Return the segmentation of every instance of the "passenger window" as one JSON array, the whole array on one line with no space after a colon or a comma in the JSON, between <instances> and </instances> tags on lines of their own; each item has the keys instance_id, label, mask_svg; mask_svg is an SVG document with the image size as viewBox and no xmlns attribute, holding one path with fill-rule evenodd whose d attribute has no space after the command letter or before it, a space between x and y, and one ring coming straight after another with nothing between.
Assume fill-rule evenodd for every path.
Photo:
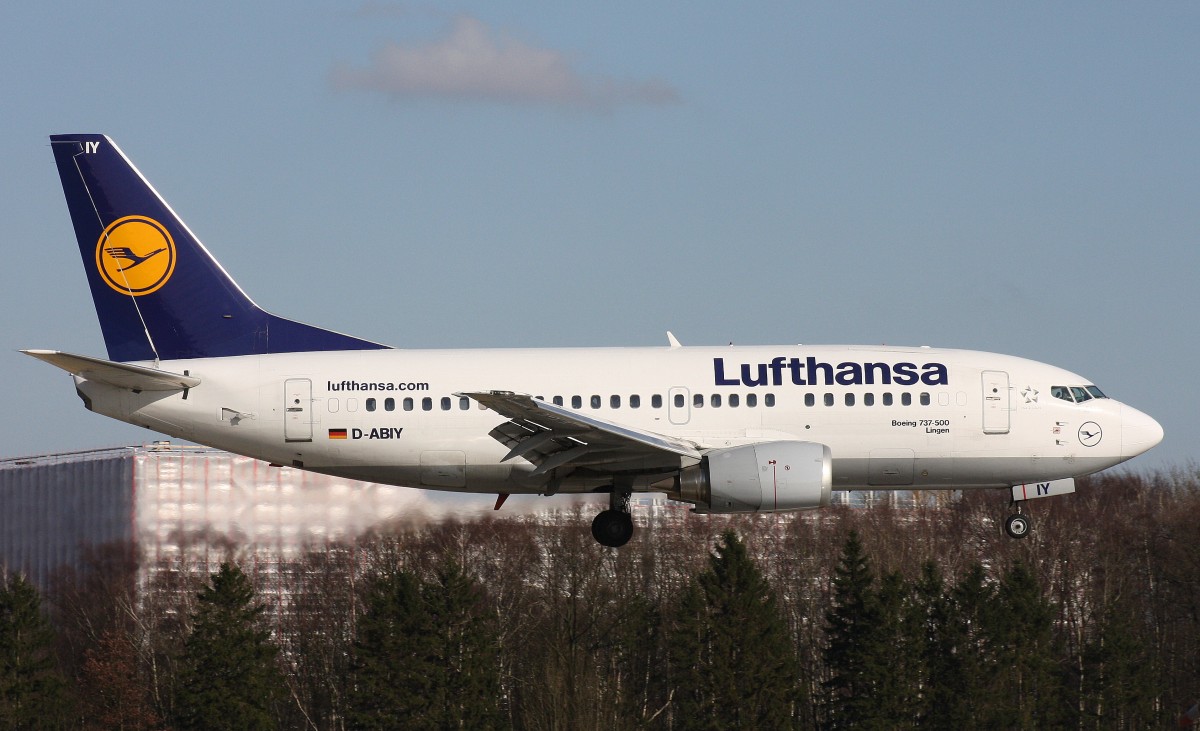
<instances>
[{"instance_id":1,"label":"passenger window","mask_svg":"<svg viewBox=\"0 0 1200 731\"><path fill-rule=\"evenodd\" d=\"M601 407L602 401L601 397L598 395L592 395L589 400L591 409L598 409Z\"/></svg>"},{"instance_id":2,"label":"passenger window","mask_svg":"<svg viewBox=\"0 0 1200 731\"><path fill-rule=\"evenodd\" d=\"M395 410L395 398L390 398L385 399L384 406L385 410L390 412Z\"/></svg>"},{"instance_id":3,"label":"passenger window","mask_svg":"<svg viewBox=\"0 0 1200 731\"><path fill-rule=\"evenodd\" d=\"M826 393L823 397L823 402L826 407L832 407L835 401L833 393Z\"/></svg>"},{"instance_id":4,"label":"passenger window","mask_svg":"<svg viewBox=\"0 0 1200 731\"><path fill-rule=\"evenodd\" d=\"M338 398L330 398L327 402L327 407L330 413L337 413L340 407Z\"/></svg>"},{"instance_id":5,"label":"passenger window","mask_svg":"<svg viewBox=\"0 0 1200 731\"><path fill-rule=\"evenodd\" d=\"M885 392L882 397L882 402L884 406L893 406L893 395L889 392Z\"/></svg>"},{"instance_id":6,"label":"passenger window","mask_svg":"<svg viewBox=\"0 0 1200 731\"><path fill-rule=\"evenodd\" d=\"M553 404L560 407L564 405L564 401L562 396L554 396L552 400Z\"/></svg>"},{"instance_id":7,"label":"passenger window","mask_svg":"<svg viewBox=\"0 0 1200 731\"><path fill-rule=\"evenodd\" d=\"M930 394L926 392L922 392L920 395L920 404L923 406L929 406L931 402Z\"/></svg>"},{"instance_id":8,"label":"passenger window","mask_svg":"<svg viewBox=\"0 0 1200 731\"><path fill-rule=\"evenodd\" d=\"M404 411L412 411L414 408L414 401L411 397L407 397L402 401Z\"/></svg>"},{"instance_id":9,"label":"passenger window","mask_svg":"<svg viewBox=\"0 0 1200 731\"><path fill-rule=\"evenodd\" d=\"M629 395L629 408L634 409L640 408L641 398L640 400L640 395Z\"/></svg>"},{"instance_id":10,"label":"passenger window","mask_svg":"<svg viewBox=\"0 0 1200 731\"><path fill-rule=\"evenodd\" d=\"M451 409L451 399L448 397L442 397L440 401L441 408L443 411L447 411Z\"/></svg>"},{"instance_id":11,"label":"passenger window","mask_svg":"<svg viewBox=\"0 0 1200 731\"><path fill-rule=\"evenodd\" d=\"M815 395L811 392L805 394L804 401L805 406L810 407L815 406Z\"/></svg>"},{"instance_id":12,"label":"passenger window","mask_svg":"<svg viewBox=\"0 0 1200 731\"><path fill-rule=\"evenodd\" d=\"M370 412L374 412L376 409L376 398L366 398L365 405L366 411Z\"/></svg>"},{"instance_id":13,"label":"passenger window","mask_svg":"<svg viewBox=\"0 0 1200 731\"><path fill-rule=\"evenodd\" d=\"M774 407L776 402L775 395L770 393L764 395L764 405L767 407Z\"/></svg>"},{"instance_id":14,"label":"passenger window","mask_svg":"<svg viewBox=\"0 0 1200 731\"><path fill-rule=\"evenodd\" d=\"M852 393L846 393L844 396L844 401L846 406L855 406L855 395Z\"/></svg>"},{"instance_id":15,"label":"passenger window","mask_svg":"<svg viewBox=\"0 0 1200 731\"><path fill-rule=\"evenodd\" d=\"M460 410L469 410L470 406L470 401L469 397L459 397L459 406Z\"/></svg>"},{"instance_id":16,"label":"passenger window","mask_svg":"<svg viewBox=\"0 0 1200 731\"><path fill-rule=\"evenodd\" d=\"M431 411L433 407L432 400L429 396L422 399L422 409L425 411Z\"/></svg>"},{"instance_id":17,"label":"passenger window","mask_svg":"<svg viewBox=\"0 0 1200 731\"><path fill-rule=\"evenodd\" d=\"M758 403L757 394L752 393L746 395L746 406L750 408L757 407Z\"/></svg>"},{"instance_id":18,"label":"passenger window","mask_svg":"<svg viewBox=\"0 0 1200 731\"><path fill-rule=\"evenodd\" d=\"M651 407L657 409L662 408L663 404L663 400L661 395L657 394L652 395L651 402Z\"/></svg>"},{"instance_id":19,"label":"passenger window","mask_svg":"<svg viewBox=\"0 0 1200 731\"><path fill-rule=\"evenodd\" d=\"M674 405L677 408L683 408L685 405L685 398L683 394L676 394L673 399Z\"/></svg>"},{"instance_id":20,"label":"passenger window","mask_svg":"<svg viewBox=\"0 0 1200 731\"><path fill-rule=\"evenodd\" d=\"M713 408L719 408L722 404L722 398L720 394L713 394L710 399L710 403Z\"/></svg>"},{"instance_id":21,"label":"passenger window","mask_svg":"<svg viewBox=\"0 0 1200 731\"><path fill-rule=\"evenodd\" d=\"M358 408L358 400L355 398L348 398L346 402L346 410L349 412L356 412Z\"/></svg>"},{"instance_id":22,"label":"passenger window","mask_svg":"<svg viewBox=\"0 0 1200 731\"><path fill-rule=\"evenodd\" d=\"M875 397L873 393L865 393L863 401L864 405L869 407L874 405Z\"/></svg>"},{"instance_id":23,"label":"passenger window","mask_svg":"<svg viewBox=\"0 0 1200 731\"><path fill-rule=\"evenodd\" d=\"M619 409L621 406L621 397L618 395L611 395L610 398L610 407L614 409Z\"/></svg>"},{"instance_id":24,"label":"passenger window","mask_svg":"<svg viewBox=\"0 0 1200 731\"><path fill-rule=\"evenodd\" d=\"M728 398L728 406L732 408L737 408L740 404L740 399L739 395L735 393L736 394L730 394Z\"/></svg>"},{"instance_id":25,"label":"passenger window","mask_svg":"<svg viewBox=\"0 0 1200 731\"><path fill-rule=\"evenodd\" d=\"M693 394L693 408L702 408L704 405L704 398L702 394Z\"/></svg>"},{"instance_id":26,"label":"passenger window","mask_svg":"<svg viewBox=\"0 0 1200 731\"><path fill-rule=\"evenodd\" d=\"M904 406L910 406L912 403L912 396L910 392L906 392L901 394L901 404Z\"/></svg>"},{"instance_id":27,"label":"passenger window","mask_svg":"<svg viewBox=\"0 0 1200 731\"><path fill-rule=\"evenodd\" d=\"M574 395L571 399L571 404L572 408L577 409L582 409L582 397L578 395Z\"/></svg>"}]
</instances>

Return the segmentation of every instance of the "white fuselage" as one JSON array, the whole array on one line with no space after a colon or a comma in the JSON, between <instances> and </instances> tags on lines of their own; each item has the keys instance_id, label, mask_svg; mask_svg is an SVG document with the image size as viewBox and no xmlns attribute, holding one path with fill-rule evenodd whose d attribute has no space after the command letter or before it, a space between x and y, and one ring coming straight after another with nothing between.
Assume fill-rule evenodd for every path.
<instances>
[{"instance_id":1,"label":"white fuselage","mask_svg":"<svg viewBox=\"0 0 1200 731\"><path fill-rule=\"evenodd\" d=\"M982 352L925 348L842 346L717 347L466 350L386 350L301 353L164 361L159 368L200 378L200 385L185 392L132 392L76 378L78 387L95 411L174 436L280 464L363 480L415 487L478 492L546 493L550 475L531 476L535 466L519 457L502 462L509 450L488 433L507 419L458 393L491 390L525 393L599 419L691 441L701 450L772 440L818 442L830 448L834 489L939 489L995 487L1084 475L1115 465L1154 446L1163 432L1153 419L1111 398L1093 398L1079 403L1052 396L1057 387L1084 387L1091 382L1066 370L1021 358ZM606 480L569 474L554 483L553 491L574 492L604 489ZM646 489L663 475L638 476L634 489Z\"/></svg>"}]
</instances>

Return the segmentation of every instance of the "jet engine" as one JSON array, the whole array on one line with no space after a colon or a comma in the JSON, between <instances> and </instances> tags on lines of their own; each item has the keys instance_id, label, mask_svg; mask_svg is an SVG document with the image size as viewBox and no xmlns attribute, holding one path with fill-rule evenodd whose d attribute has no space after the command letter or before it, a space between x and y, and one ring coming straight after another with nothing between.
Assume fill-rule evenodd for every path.
<instances>
[{"instance_id":1,"label":"jet engine","mask_svg":"<svg viewBox=\"0 0 1200 731\"><path fill-rule=\"evenodd\" d=\"M700 464L683 469L675 480L675 489L668 494L672 499L693 503L698 513L736 513L784 511L816 508L830 505L832 481L831 453L828 446L819 443L792 441L775 441L713 450L705 454Z\"/></svg>"}]
</instances>

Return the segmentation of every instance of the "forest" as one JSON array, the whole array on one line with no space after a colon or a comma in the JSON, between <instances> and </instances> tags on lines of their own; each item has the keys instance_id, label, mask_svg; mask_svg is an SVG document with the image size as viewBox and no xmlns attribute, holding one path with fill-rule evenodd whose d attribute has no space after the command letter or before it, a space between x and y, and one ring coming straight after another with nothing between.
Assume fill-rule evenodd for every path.
<instances>
[{"instance_id":1,"label":"forest","mask_svg":"<svg viewBox=\"0 0 1200 731\"><path fill-rule=\"evenodd\" d=\"M188 552L188 560L151 559L130 545L91 546L84 569L63 572L42 592L14 573L0 583L0 728L139 729L905 729L1037 728L1128 729L1173 726L1200 692L1200 470L1148 474L1113 473L1080 480L1077 494L1028 502L1035 529L1024 541L1005 537L1000 522L1010 511L1002 492L915 495L912 506L839 507L782 515L696 516L682 508L642 524L624 549L601 548L590 536L591 511L577 508L539 515L497 513L477 520L397 523L352 543L315 546L293 559L275 563L244 547L216 543Z\"/></svg>"}]
</instances>

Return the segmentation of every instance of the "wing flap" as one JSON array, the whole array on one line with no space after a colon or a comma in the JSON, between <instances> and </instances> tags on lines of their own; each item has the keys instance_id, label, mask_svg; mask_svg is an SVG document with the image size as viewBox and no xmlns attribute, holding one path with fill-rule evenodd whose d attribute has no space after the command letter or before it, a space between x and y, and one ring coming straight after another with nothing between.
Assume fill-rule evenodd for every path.
<instances>
[{"instance_id":1,"label":"wing flap","mask_svg":"<svg viewBox=\"0 0 1200 731\"><path fill-rule=\"evenodd\" d=\"M86 380L138 391L174 391L187 389L199 385L202 380L193 376L96 358L50 350L21 350L26 354Z\"/></svg>"},{"instance_id":2,"label":"wing flap","mask_svg":"<svg viewBox=\"0 0 1200 731\"><path fill-rule=\"evenodd\" d=\"M510 419L491 430L489 435L510 449L503 462L520 457L537 466L533 476L546 474L560 468L581 468L597 473L634 472L656 472L678 468L699 461L701 453L696 445L687 441L584 415L522 394L500 391L460 393Z\"/></svg>"}]
</instances>

